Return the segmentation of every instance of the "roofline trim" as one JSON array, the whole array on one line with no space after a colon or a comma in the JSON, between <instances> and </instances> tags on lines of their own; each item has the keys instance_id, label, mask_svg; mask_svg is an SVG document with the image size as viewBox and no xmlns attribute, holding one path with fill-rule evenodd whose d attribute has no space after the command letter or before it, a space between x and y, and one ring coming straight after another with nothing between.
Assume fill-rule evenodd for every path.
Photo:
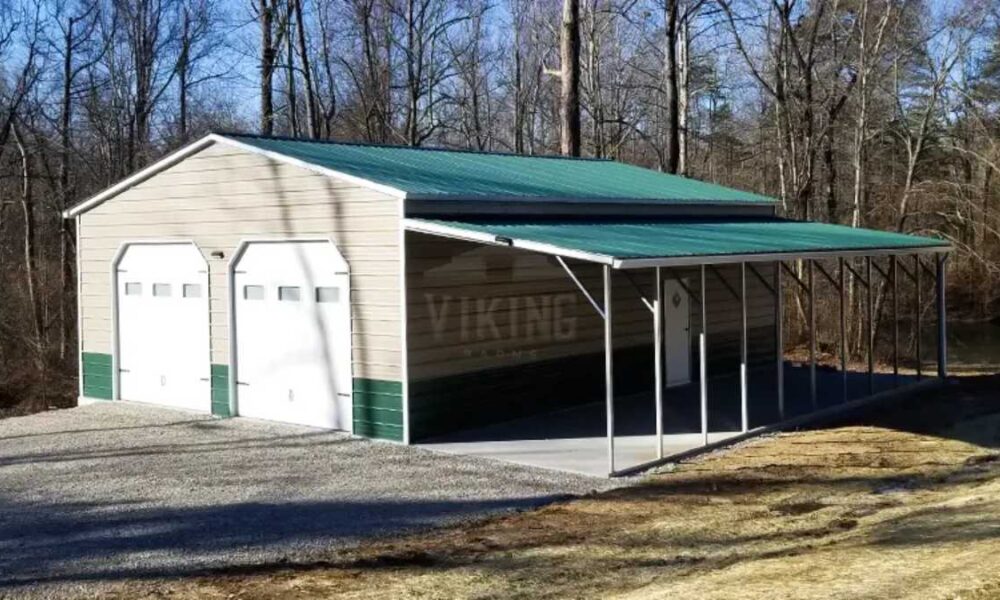
<instances>
[{"instance_id":1,"label":"roofline trim","mask_svg":"<svg viewBox=\"0 0 1000 600\"><path fill-rule=\"evenodd\" d=\"M507 238L486 233L476 232L461 228L429 222L421 219L404 218L404 228L409 231L453 239L483 243L489 245L509 247L550 255L582 260L602 264L613 265L615 258L611 256L574 250L549 244L513 238Z\"/></svg>"},{"instance_id":2,"label":"roofline trim","mask_svg":"<svg viewBox=\"0 0 1000 600\"><path fill-rule=\"evenodd\" d=\"M147 180L164 170L177 164L188 157L216 143L220 143L333 178L338 179L386 194L399 199L405 199L407 195L404 191L351 175L303 161L278 153L262 149L216 133L210 133L204 137L180 148L104 190L78 203L62 212L63 218L72 218L80 215Z\"/></svg>"},{"instance_id":3,"label":"roofline trim","mask_svg":"<svg viewBox=\"0 0 1000 600\"><path fill-rule=\"evenodd\" d=\"M677 257L625 258L615 258L613 267L617 269L627 269L661 267L675 267L717 264L733 264L743 262L771 262L787 260L805 260L841 257L890 256L921 254L932 254L953 251L952 245L947 244L940 245L907 247L888 247L863 249L853 248L780 252L771 252L735 254L697 255Z\"/></svg>"},{"instance_id":4,"label":"roofline trim","mask_svg":"<svg viewBox=\"0 0 1000 600\"><path fill-rule=\"evenodd\" d=\"M678 256L670 257L622 258L570 249L555 245L514 238L509 238L426 221L422 219L406 218L403 223L406 230L459 240L477 242L490 245L511 247L545 254L609 265L616 269L630 269L660 267L681 267L714 264L731 264L743 262L770 262L782 260L794 260L868 256L883 256L938 253L953 251L952 245L945 243L934 245L909 247L853 248L780 252Z\"/></svg>"},{"instance_id":5,"label":"roofline trim","mask_svg":"<svg viewBox=\"0 0 1000 600\"><path fill-rule=\"evenodd\" d=\"M486 195L439 193L411 193L405 198L409 201L449 201L469 203L484 202L497 202L525 204L545 203L573 205L586 204L660 206L717 206L728 207L741 206L774 207L778 201L764 197L760 199L742 199L730 200L708 199L639 198L622 196L618 197L553 196L505 195L490 194Z\"/></svg>"}]
</instances>

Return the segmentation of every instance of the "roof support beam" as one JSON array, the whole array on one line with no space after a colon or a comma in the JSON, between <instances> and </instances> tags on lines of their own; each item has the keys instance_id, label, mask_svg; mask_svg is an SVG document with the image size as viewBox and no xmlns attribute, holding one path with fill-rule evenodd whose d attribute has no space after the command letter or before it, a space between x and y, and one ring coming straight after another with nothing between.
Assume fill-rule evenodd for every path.
<instances>
[{"instance_id":1,"label":"roof support beam","mask_svg":"<svg viewBox=\"0 0 1000 600\"><path fill-rule=\"evenodd\" d=\"M655 314L656 309L653 303L649 301L641 288L628 271L622 271L626 278L636 291L640 299L647 308L650 311Z\"/></svg>"},{"instance_id":2,"label":"roof support beam","mask_svg":"<svg viewBox=\"0 0 1000 600\"><path fill-rule=\"evenodd\" d=\"M600 306L584 285L565 262L562 257L556 256L556 259L570 278L593 307L602 318L606 318L606 308L604 309Z\"/></svg>"},{"instance_id":3,"label":"roof support beam","mask_svg":"<svg viewBox=\"0 0 1000 600\"><path fill-rule=\"evenodd\" d=\"M776 293L775 289L771 283L766 280L752 263L743 263L750 271L759 281L763 286L766 289L772 294L770 295L775 295Z\"/></svg>"},{"instance_id":4,"label":"roof support beam","mask_svg":"<svg viewBox=\"0 0 1000 600\"><path fill-rule=\"evenodd\" d=\"M736 290L729 282L721 272L715 265L709 265L708 267L730 293L737 301L740 301L742 297L739 291Z\"/></svg>"},{"instance_id":5,"label":"roof support beam","mask_svg":"<svg viewBox=\"0 0 1000 600\"><path fill-rule=\"evenodd\" d=\"M840 287L839 281L832 276L820 262L814 262L815 267L834 288L839 291Z\"/></svg>"},{"instance_id":6,"label":"roof support beam","mask_svg":"<svg viewBox=\"0 0 1000 600\"><path fill-rule=\"evenodd\" d=\"M854 268L849 262L845 261L844 265L847 269L858 281L863 287L868 288L869 286L869 280Z\"/></svg>"},{"instance_id":7,"label":"roof support beam","mask_svg":"<svg viewBox=\"0 0 1000 600\"><path fill-rule=\"evenodd\" d=\"M779 263L782 269L800 286L801 286L804 291L809 292L811 287L807 283L802 281L794 270L789 267L784 261Z\"/></svg>"}]
</instances>

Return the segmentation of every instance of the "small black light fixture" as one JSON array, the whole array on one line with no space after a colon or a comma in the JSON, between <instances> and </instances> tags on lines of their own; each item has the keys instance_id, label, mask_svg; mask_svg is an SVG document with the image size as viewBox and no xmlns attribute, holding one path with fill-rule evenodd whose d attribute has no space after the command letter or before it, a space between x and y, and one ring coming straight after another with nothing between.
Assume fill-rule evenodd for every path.
<instances>
[{"instance_id":1,"label":"small black light fixture","mask_svg":"<svg viewBox=\"0 0 1000 600\"><path fill-rule=\"evenodd\" d=\"M223 259L225 256L224 252L220 250L216 250L211 252L211 257L217 259Z\"/></svg>"}]
</instances>

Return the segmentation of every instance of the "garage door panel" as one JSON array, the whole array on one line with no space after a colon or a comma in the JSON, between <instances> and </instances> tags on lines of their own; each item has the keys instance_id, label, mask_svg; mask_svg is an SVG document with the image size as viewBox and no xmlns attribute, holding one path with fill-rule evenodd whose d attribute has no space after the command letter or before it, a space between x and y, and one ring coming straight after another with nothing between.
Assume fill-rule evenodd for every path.
<instances>
[{"instance_id":1,"label":"garage door panel","mask_svg":"<svg viewBox=\"0 0 1000 600\"><path fill-rule=\"evenodd\" d=\"M240 415L323 427L349 430L351 426L351 363L350 284L346 263L333 244L326 242L262 242L249 244L235 268L234 287L236 323L238 411Z\"/></svg>"},{"instance_id":2,"label":"garage door panel","mask_svg":"<svg viewBox=\"0 0 1000 600\"><path fill-rule=\"evenodd\" d=\"M128 247L117 267L118 338L119 394L122 399L206 411L210 409L209 360L209 319L207 289L207 267L198 249L190 244L141 244Z\"/></svg>"}]
</instances>

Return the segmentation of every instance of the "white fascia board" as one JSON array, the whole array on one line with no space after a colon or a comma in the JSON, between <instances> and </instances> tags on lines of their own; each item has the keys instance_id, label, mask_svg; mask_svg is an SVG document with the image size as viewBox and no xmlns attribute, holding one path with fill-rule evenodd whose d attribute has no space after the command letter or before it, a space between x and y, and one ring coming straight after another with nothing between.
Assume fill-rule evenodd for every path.
<instances>
[{"instance_id":1,"label":"white fascia board","mask_svg":"<svg viewBox=\"0 0 1000 600\"><path fill-rule=\"evenodd\" d=\"M487 233L472 231L459 227L455 227L437 223L431 223L420 219L406 218L404 224L406 230L449 238L475 242L491 245L511 247L528 251L603 264L612 265L614 261L614 257L575 250L544 243L530 241Z\"/></svg>"},{"instance_id":2,"label":"white fascia board","mask_svg":"<svg viewBox=\"0 0 1000 600\"><path fill-rule=\"evenodd\" d=\"M326 176L337 179L389 195L396 198L406 199L406 192L392 187L379 184L372 181L316 165L275 152L264 150L219 134L210 134L181 148L112 186L64 211L61 215L65 218L71 218L82 214L112 198L143 182L162 171L215 143L225 144L247 152L267 157L276 161L305 169Z\"/></svg>"},{"instance_id":3,"label":"white fascia board","mask_svg":"<svg viewBox=\"0 0 1000 600\"><path fill-rule=\"evenodd\" d=\"M214 143L212 136L208 136L179 149L156 162L148 166L93 196L63 211L62 216L66 218L72 218L86 212L107 200L126 191L162 171L176 164L187 157L200 151Z\"/></svg>"},{"instance_id":4,"label":"white fascia board","mask_svg":"<svg viewBox=\"0 0 1000 600\"><path fill-rule=\"evenodd\" d=\"M496 245L509 246L510 244L503 242L497 240L496 236L491 234L471 231L464 229L425 221L418 219L404 218L404 226L407 231L410 231L448 238L482 243L490 245Z\"/></svg>"},{"instance_id":5,"label":"white fascia board","mask_svg":"<svg viewBox=\"0 0 1000 600\"><path fill-rule=\"evenodd\" d=\"M797 260L861 257L946 253L954 249L949 245L908 248L887 248L855 249L770 253L723 255L615 259L613 265L617 269L632 269L658 267L675 267L720 264L731 264L743 262L767 262Z\"/></svg>"}]
</instances>

